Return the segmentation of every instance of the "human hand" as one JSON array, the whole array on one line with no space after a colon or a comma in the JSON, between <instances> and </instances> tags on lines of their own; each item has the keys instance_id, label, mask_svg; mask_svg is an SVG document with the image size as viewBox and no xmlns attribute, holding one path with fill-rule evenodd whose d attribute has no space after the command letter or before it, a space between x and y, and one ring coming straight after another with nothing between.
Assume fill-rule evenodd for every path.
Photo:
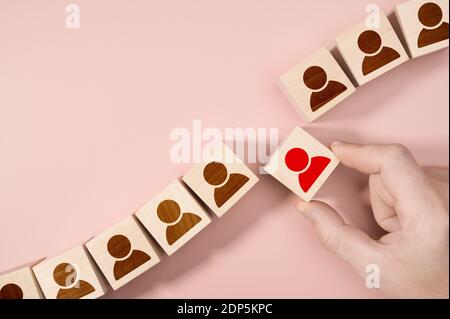
<instances>
[{"instance_id":1,"label":"human hand","mask_svg":"<svg viewBox=\"0 0 450 319\"><path fill-rule=\"evenodd\" d=\"M343 165L369 175L370 200L376 221L388 233L376 241L356 227L346 224L341 216L333 208L322 202L314 201L308 203L301 201L297 204L297 209L310 220L323 246L352 266L362 278L366 277L366 266L372 264L378 265L380 272L380 289L386 297L399 298L449 298L449 196L448 169L429 168L425 169L419 166L409 151L402 145L361 145L333 142L331 148Z\"/></svg>"}]
</instances>

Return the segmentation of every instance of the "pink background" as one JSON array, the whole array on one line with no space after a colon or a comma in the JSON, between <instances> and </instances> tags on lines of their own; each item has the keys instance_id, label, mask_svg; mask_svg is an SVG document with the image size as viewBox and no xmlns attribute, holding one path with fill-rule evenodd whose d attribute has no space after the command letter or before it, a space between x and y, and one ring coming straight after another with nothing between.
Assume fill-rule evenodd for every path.
<instances>
[{"instance_id":1,"label":"pink background","mask_svg":"<svg viewBox=\"0 0 450 319\"><path fill-rule=\"evenodd\" d=\"M53 255L86 240L127 216L192 165L171 164L169 132L176 126L191 128L193 119L201 119L204 127L277 127L282 139L294 125L304 125L275 84L279 75L322 46L333 47L335 33L343 31L366 18L365 5L374 1L233 0L157 1L76 0L81 10L81 30L68 30L64 25L66 1L54 0L15 1L1 0L0 5L0 189L0 271L41 257ZM295 196L269 176L262 176L260 183L223 218L217 219L180 251L120 290L108 293L107 297L154 298L179 297L380 297L377 291L366 289L363 282L344 264L321 248L309 224L294 208ZM336 139L360 142L399 142L407 145L423 165L448 165L449 96L448 51L445 50L407 63L359 89L356 93L313 124L304 127L325 144ZM350 221L374 235L379 234L369 210L363 204L360 197L366 178L340 165L317 196L331 203ZM382 10L390 12L399 1L377 1Z\"/></svg>"}]
</instances>

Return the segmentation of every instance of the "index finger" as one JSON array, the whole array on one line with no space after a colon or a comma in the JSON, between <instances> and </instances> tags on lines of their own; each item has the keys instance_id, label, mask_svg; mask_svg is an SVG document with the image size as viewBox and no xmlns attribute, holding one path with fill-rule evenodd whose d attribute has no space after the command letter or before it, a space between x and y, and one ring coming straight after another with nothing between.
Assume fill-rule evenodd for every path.
<instances>
[{"instance_id":1,"label":"index finger","mask_svg":"<svg viewBox=\"0 0 450 319\"><path fill-rule=\"evenodd\" d=\"M393 196L396 201L401 199L422 198L426 196L423 185L427 183L426 175L407 148L399 144L389 144L385 145L377 144L362 145L356 144L349 144L341 142L332 142L331 148L338 158L345 166L353 168L365 174L380 174L382 182L388 192Z\"/></svg>"}]
</instances>

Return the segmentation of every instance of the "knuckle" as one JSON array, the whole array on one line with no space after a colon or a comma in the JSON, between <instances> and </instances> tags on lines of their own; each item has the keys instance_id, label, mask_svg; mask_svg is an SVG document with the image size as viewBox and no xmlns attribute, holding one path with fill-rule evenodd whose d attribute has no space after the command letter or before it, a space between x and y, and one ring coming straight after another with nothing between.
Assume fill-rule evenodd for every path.
<instances>
[{"instance_id":1,"label":"knuckle","mask_svg":"<svg viewBox=\"0 0 450 319\"><path fill-rule=\"evenodd\" d=\"M389 146L388 144L386 151L390 158L395 159L399 159L410 156L410 153L408 149L404 145L400 144L390 144Z\"/></svg>"},{"instance_id":2,"label":"knuckle","mask_svg":"<svg viewBox=\"0 0 450 319\"><path fill-rule=\"evenodd\" d=\"M320 233L319 236L319 240L322 246L334 254L337 254L339 246L339 241L338 237L332 234L328 233Z\"/></svg>"}]
</instances>

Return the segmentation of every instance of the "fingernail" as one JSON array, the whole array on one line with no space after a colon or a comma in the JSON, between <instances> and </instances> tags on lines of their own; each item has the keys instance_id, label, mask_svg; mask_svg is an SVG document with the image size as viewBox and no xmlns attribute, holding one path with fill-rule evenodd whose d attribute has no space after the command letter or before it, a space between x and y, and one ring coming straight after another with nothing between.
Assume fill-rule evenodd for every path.
<instances>
[{"instance_id":1,"label":"fingernail","mask_svg":"<svg viewBox=\"0 0 450 319\"><path fill-rule=\"evenodd\" d=\"M332 141L330 145L331 148L333 148L337 146L345 144L345 143L341 141L335 140L336 141Z\"/></svg>"}]
</instances>

